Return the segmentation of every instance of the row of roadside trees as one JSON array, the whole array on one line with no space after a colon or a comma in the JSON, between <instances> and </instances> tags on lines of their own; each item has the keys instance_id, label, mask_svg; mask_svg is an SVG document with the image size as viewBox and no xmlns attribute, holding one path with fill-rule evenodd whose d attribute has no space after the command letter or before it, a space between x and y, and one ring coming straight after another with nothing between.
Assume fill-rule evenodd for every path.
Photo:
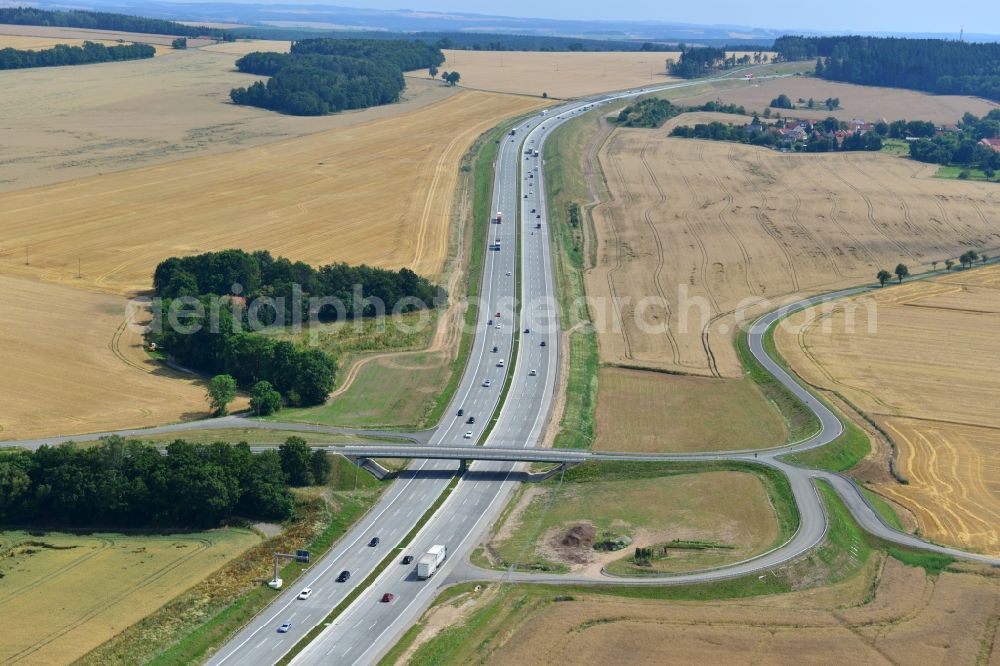
<instances>
[{"instance_id":1,"label":"row of roadside trees","mask_svg":"<svg viewBox=\"0 0 1000 666\"><path fill-rule=\"evenodd\" d=\"M882 287L895 275L899 283L910 275L908 267L904 264L900 263L896 267L892 273L884 269L878 271L876 277ZM969 250L959 256L958 261L963 268L970 268L978 261L984 264L989 261L989 257L986 253L981 254L973 250ZM955 260L949 258L943 262L947 271L951 271L955 264ZM931 261L933 270L936 271L940 261Z\"/></svg>"}]
</instances>

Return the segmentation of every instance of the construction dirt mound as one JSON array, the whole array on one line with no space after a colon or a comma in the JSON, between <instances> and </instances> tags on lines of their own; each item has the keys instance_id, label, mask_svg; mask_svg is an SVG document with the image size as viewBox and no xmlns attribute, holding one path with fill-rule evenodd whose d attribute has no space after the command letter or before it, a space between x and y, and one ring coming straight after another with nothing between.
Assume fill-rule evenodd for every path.
<instances>
[{"instance_id":1,"label":"construction dirt mound","mask_svg":"<svg viewBox=\"0 0 1000 666\"><path fill-rule=\"evenodd\" d=\"M592 548L596 534L596 529L593 525L582 523L573 526L560 540L561 545L568 548Z\"/></svg>"}]
</instances>

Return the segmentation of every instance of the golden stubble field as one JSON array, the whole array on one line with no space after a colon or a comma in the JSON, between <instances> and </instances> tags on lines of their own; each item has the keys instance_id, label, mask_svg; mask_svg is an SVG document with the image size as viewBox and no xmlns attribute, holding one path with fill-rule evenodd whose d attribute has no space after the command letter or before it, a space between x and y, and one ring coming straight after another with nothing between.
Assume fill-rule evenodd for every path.
<instances>
[{"instance_id":1,"label":"golden stubble field","mask_svg":"<svg viewBox=\"0 0 1000 666\"><path fill-rule=\"evenodd\" d=\"M155 264L167 257L232 247L269 249L272 253L319 264L341 261L410 269L440 279L448 248L459 162L476 137L501 119L538 106L537 100L475 92L461 92L405 114L237 152L220 154L0 194L0 272L5 304L19 315L0 322L0 360L18 380L5 382L0 399L5 437L20 438L45 434L90 432L204 416L205 402L200 386L168 376L144 360L136 338L123 346L117 337L125 307L122 295L148 289ZM60 375L77 378L54 389L51 380ZM111 294L119 298L100 297L83 291Z\"/></svg>"},{"instance_id":2,"label":"golden stubble field","mask_svg":"<svg viewBox=\"0 0 1000 666\"><path fill-rule=\"evenodd\" d=\"M0 45L9 37L32 37L55 41L51 43L67 43L76 40L80 40L120 42L120 41L146 43L151 45L169 47L175 37L167 35L93 29L45 26L0 24ZM188 49L213 44L215 40L211 39L204 39L188 38Z\"/></svg>"},{"instance_id":3,"label":"golden stubble field","mask_svg":"<svg viewBox=\"0 0 1000 666\"><path fill-rule=\"evenodd\" d=\"M898 466L908 485L881 483L875 488L914 512L923 535L933 540L995 554L1000 553L1000 409L1000 385L995 378L1000 366L1000 267L991 266L973 271L943 272L939 278L886 288L860 298L837 303L833 308L816 308L794 316L776 330L775 340L781 353L805 380L824 389L834 389L883 426L898 446Z\"/></svg>"},{"instance_id":4,"label":"golden stubble field","mask_svg":"<svg viewBox=\"0 0 1000 666\"><path fill-rule=\"evenodd\" d=\"M202 155L229 152L313 133L356 126L375 120L401 116L442 100L458 92L439 83L420 79L408 80L401 103L321 117L294 117L230 103L228 94L233 87L247 86L262 77L237 72L233 65L241 53L253 50L287 50L289 42L242 42L173 52L152 59L81 66L0 71L0 84L4 91L4 102L0 107L0 143L5 148L0 164L0 193L141 167ZM234 47L234 52L212 50Z\"/></svg>"},{"instance_id":5,"label":"golden stubble field","mask_svg":"<svg viewBox=\"0 0 1000 666\"><path fill-rule=\"evenodd\" d=\"M665 59L679 57L679 53L617 52L548 52L544 53L505 51L500 52L453 50L445 50L446 62L438 68L442 71L458 71L461 75L460 85L464 87L499 92L539 96L546 92L550 98L572 98L607 91L656 85L676 79L666 76Z\"/></svg>"},{"instance_id":6,"label":"golden stubble field","mask_svg":"<svg viewBox=\"0 0 1000 666\"><path fill-rule=\"evenodd\" d=\"M827 81L813 77L795 77L757 79L720 90L713 89L689 95L683 92L671 98L680 105L698 105L721 98L725 102L743 105L750 111L763 112L771 100L784 93L795 102L799 99L815 99L819 107L825 99L832 97L840 99L840 108L831 112L823 108L812 109L777 110L784 116L818 119L833 116L846 121L856 118L874 122L880 119L890 121L899 119L931 121L938 124L955 124L966 111L982 117L991 109L999 107L996 103L976 97L952 95L934 95L902 89L865 86Z\"/></svg>"},{"instance_id":7,"label":"golden stubble field","mask_svg":"<svg viewBox=\"0 0 1000 666\"><path fill-rule=\"evenodd\" d=\"M376 120L362 126L335 130L237 152L182 161L0 195L0 272L121 293L148 289L153 268L164 258L227 248L261 249L316 265L342 261L394 268L408 267L423 275L438 278L446 255L459 160L477 136L503 118L536 108L538 100L476 92L463 92L402 117ZM30 254L30 266L25 266L25 247ZM79 258L82 278L76 278Z\"/></svg>"},{"instance_id":8,"label":"golden stubble field","mask_svg":"<svg viewBox=\"0 0 1000 666\"><path fill-rule=\"evenodd\" d=\"M1000 610L1000 587L996 579L970 574L945 573L934 579L890 559L885 565L871 601L864 600L873 590L861 587L853 580L831 588L743 600L685 602L626 599L575 592L568 602L532 604L508 616L475 654L490 664L531 664L576 663L583 654L592 663L725 663L729 664L846 663L872 664L917 663L995 664L1000 657L995 621Z\"/></svg>"},{"instance_id":9,"label":"golden stubble field","mask_svg":"<svg viewBox=\"0 0 1000 666\"><path fill-rule=\"evenodd\" d=\"M4 663L33 664L71 663L128 626L135 623L261 540L250 530L222 529L205 532L174 535L137 535L103 534L77 535L54 533L35 535L22 532L5 532L0 538L0 571L4 582L0 592L0 620L4 627L4 638L0 643L0 660Z\"/></svg>"},{"instance_id":10,"label":"golden stubble field","mask_svg":"<svg viewBox=\"0 0 1000 666\"><path fill-rule=\"evenodd\" d=\"M596 265L585 277L599 336L600 361L735 378L742 373L732 342L736 326L797 296L873 281L877 270L905 262L914 273L969 248L1000 248L1000 222L994 215L998 192L991 185L925 178L925 165L880 154L787 154L738 144L667 138L665 130L616 129L598 154L611 198L593 209ZM674 123L691 121L681 115Z\"/></svg>"},{"instance_id":11,"label":"golden stubble field","mask_svg":"<svg viewBox=\"0 0 1000 666\"><path fill-rule=\"evenodd\" d=\"M169 369L149 357L142 348L142 337L125 323L125 302L121 297L0 275L0 301L5 307L0 327L0 361L3 367L3 384L0 388L0 440L102 431L127 427L144 427L182 419L209 417L204 384L192 376ZM238 398L230 407L240 410L248 405L246 398Z\"/></svg>"}]
</instances>

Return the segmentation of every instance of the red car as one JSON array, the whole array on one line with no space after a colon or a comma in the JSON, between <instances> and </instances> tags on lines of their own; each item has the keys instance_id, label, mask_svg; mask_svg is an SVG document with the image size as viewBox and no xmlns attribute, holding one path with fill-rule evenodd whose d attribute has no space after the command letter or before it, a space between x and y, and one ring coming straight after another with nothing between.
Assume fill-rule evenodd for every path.
<instances>
[{"instance_id":1,"label":"red car","mask_svg":"<svg viewBox=\"0 0 1000 666\"><path fill-rule=\"evenodd\" d=\"M394 597L393 593L385 592L381 598L381 602L386 603L390 603L393 601Z\"/></svg>"}]
</instances>

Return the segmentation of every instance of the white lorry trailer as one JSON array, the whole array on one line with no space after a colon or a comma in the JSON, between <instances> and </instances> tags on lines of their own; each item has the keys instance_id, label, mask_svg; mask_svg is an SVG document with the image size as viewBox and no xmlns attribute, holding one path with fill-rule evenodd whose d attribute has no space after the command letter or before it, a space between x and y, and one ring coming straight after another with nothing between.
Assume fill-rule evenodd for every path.
<instances>
[{"instance_id":1,"label":"white lorry trailer","mask_svg":"<svg viewBox=\"0 0 1000 666\"><path fill-rule=\"evenodd\" d=\"M426 553L419 558L417 562L416 573L418 579L423 580L429 579L437 570L445 560L447 555L447 550L445 545L433 545Z\"/></svg>"}]
</instances>

